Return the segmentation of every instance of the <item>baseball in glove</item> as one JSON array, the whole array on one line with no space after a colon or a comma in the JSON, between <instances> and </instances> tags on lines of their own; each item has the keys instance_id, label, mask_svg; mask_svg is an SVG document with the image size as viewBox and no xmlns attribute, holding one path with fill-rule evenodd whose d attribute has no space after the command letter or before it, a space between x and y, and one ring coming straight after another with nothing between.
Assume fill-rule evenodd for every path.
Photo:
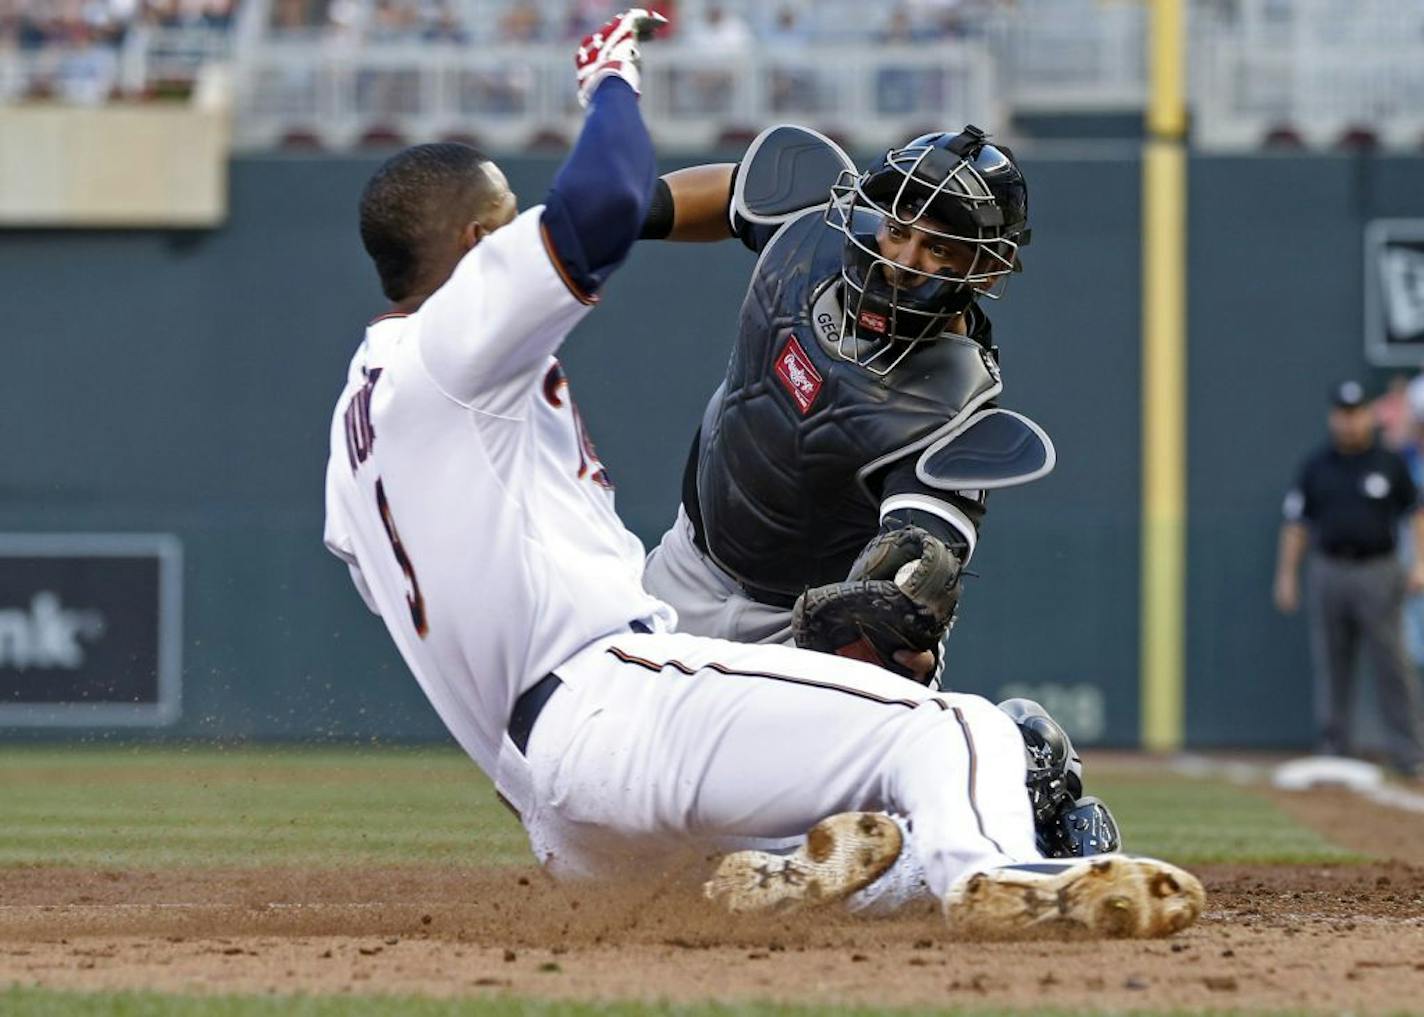
<instances>
[{"instance_id":1,"label":"baseball in glove","mask_svg":"<svg viewBox=\"0 0 1424 1017\"><path fill-rule=\"evenodd\" d=\"M855 560L846 581L809 589L798 598L793 609L792 630L797 646L867 661L909 678L924 681L894 659L897 650L937 652L948 631L959 599L960 560L944 543L920 528L909 526L878 534Z\"/></svg>"}]
</instances>

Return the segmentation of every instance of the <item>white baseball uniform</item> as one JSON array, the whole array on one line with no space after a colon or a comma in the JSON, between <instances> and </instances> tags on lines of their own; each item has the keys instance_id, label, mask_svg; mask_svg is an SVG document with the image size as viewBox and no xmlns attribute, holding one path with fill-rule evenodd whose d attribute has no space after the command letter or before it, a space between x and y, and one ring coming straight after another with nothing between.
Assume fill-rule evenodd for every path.
<instances>
[{"instance_id":1,"label":"white baseball uniform","mask_svg":"<svg viewBox=\"0 0 1424 1017\"><path fill-rule=\"evenodd\" d=\"M556 876L597 876L744 840L798 836L827 815L864 808L909 816L915 854L936 894L964 871L1038 857L1024 779L1022 738L1011 720L983 698L932 692L868 664L783 646L748 645L675 633L675 613L641 587L643 549L614 513L612 494L553 354L588 308L567 284L542 234L538 206L482 240L416 313L375 321L357 351L333 418L327 480L326 544L343 559L449 730L520 814L536 854ZM522 754L505 731L516 698L552 671L563 683L547 701Z\"/></svg>"}]
</instances>

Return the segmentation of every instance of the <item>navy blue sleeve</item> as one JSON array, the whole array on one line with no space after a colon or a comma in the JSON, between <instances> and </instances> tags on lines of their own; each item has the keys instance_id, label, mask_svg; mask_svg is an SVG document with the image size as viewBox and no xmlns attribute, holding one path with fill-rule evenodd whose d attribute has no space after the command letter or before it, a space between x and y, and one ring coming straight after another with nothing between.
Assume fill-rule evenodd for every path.
<instances>
[{"instance_id":1,"label":"navy blue sleeve","mask_svg":"<svg viewBox=\"0 0 1424 1017\"><path fill-rule=\"evenodd\" d=\"M1311 497L1311 480L1315 458L1314 455L1303 463L1298 471L1294 484L1285 497L1282 510L1285 521L1291 523L1304 523L1315 518L1317 507L1316 500Z\"/></svg>"},{"instance_id":2,"label":"navy blue sleeve","mask_svg":"<svg viewBox=\"0 0 1424 1017\"><path fill-rule=\"evenodd\" d=\"M880 532L884 533L910 525L925 530L945 543L965 562L972 556L986 512L986 493L949 491L932 488L920 481L914 468L919 456L911 455L890 466L877 478L880 482L881 518Z\"/></svg>"},{"instance_id":3,"label":"navy blue sleeve","mask_svg":"<svg viewBox=\"0 0 1424 1017\"><path fill-rule=\"evenodd\" d=\"M621 78L611 76L597 87L576 145L556 175L546 201L541 221L556 265L576 295L588 302L630 250L643 223L655 177L655 160L652 144L639 112L636 92Z\"/></svg>"}]
</instances>

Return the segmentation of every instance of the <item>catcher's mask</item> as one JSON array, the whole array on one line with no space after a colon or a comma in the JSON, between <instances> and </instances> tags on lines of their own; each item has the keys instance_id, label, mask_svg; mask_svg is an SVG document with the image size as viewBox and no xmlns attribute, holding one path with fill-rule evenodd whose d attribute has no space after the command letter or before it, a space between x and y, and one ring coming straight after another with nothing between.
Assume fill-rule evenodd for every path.
<instances>
[{"instance_id":1,"label":"catcher's mask","mask_svg":"<svg viewBox=\"0 0 1424 1017\"><path fill-rule=\"evenodd\" d=\"M941 337L954 317L964 312L981 295L997 300L1010 273L1020 269L1019 248L1028 243L1026 181L1006 147L989 144L983 131L969 124L960 132L927 134L885 154L871 169L857 177L845 171L834 185L824 218L846 236L842 268L844 320L837 348L838 355L883 375L890 372L918 342ZM904 242L917 233L919 243L955 252L954 265L930 271L901 264L883 254L882 243Z\"/></svg>"}]
</instances>

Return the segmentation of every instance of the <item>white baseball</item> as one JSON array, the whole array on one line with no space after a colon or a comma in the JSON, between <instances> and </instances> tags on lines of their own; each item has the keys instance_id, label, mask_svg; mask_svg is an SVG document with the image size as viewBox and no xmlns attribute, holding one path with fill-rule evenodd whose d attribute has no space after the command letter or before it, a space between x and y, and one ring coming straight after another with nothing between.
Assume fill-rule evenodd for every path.
<instances>
[{"instance_id":1,"label":"white baseball","mask_svg":"<svg viewBox=\"0 0 1424 1017\"><path fill-rule=\"evenodd\" d=\"M920 564L921 559L916 559L905 564L897 571L894 581L902 590L906 589L913 574Z\"/></svg>"}]
</instances>

